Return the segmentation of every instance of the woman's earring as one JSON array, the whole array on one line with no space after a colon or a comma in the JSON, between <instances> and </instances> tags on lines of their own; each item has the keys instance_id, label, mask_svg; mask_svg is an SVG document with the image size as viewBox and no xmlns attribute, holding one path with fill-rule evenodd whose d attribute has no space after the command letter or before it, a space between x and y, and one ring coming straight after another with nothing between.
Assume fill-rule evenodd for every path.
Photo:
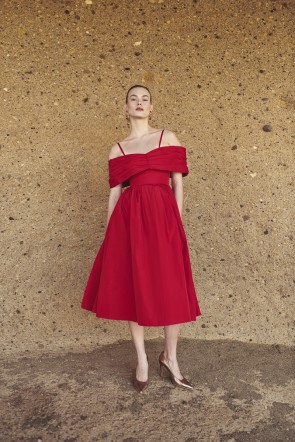
<instances>
[{"instance_id":1,"label":"woman's earring","mask_svg":"<svg viewBox=\"0 0 295 442\"><path fill-rule=\"evenodd\" d=\"M151 115L152 111L150 111L149 115L149 119L151 119Z\"/></svg>"}]
</instances>

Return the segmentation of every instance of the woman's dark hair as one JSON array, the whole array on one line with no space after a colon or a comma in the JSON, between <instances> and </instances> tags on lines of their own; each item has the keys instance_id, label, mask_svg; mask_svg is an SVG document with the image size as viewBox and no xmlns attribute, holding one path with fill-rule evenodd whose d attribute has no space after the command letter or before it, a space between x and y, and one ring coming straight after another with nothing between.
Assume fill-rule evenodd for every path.
<instances>
[{"instance_id":1,"label":"woman's dark hair","mask_svg":"<svg viewBox=\"0 0 295 442\"><path fill-rule=\"evenodd\" d=\"M126 96L126 105L128 101L128 95L131 90L136 87L140 87L144 88L149 92L150 96L150 101L152 104L152 98L150 90L149 91L148 87L141 85L137 84L132 86L128 89Z\"/></svg>"}]
</instances>

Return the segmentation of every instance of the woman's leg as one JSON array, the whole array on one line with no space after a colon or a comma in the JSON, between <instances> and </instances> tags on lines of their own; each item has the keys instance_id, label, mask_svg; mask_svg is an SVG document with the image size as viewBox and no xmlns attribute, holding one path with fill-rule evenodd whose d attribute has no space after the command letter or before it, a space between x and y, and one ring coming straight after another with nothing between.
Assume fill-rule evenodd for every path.
<instances>
[{"instance_id":1,"label":"woman's leg","mask_svg":"<svg viewBox=\"0 0 295 442\"><path fill-rule=\"evenodd\" d=\"M183 377L180 372L177 360L176 352L177 348L178 337L180 329L180 324L174 324L164 327L165 339L164 354L164 358L166 362L175 376L180 379L184 378Z\"/></svg>"},{"instance_id":2,"label":"woman's leg","mask_svg":"<svg viewBox=\"0 0 295 442\"><path fill-rule=\"evenodd\" d=\"M139 325L138 323L132 321L128 321L133 343L136 349L138 362L136 370L136 377L139 381L143 382L147 381L148 377L148 366L147 357L145 349L144 336L144 327Z\"/></svg>"}]
</instances>

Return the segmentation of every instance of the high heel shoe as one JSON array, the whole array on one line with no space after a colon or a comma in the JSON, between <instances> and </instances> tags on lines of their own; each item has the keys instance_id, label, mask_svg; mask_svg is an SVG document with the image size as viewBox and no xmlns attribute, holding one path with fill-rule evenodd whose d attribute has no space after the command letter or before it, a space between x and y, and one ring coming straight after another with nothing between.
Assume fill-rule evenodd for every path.
<instances>
[{"instance_id":1,"label":"high heel shoe","mask_svg":"<svg viewBox=\"0 0 295 442\"><path fill-rule=\"evenodd\" d=\"M160 376L163 377L163 370L164 368L168 371L169 377L172 383L175 385L187 390L193 390L193 387L191 383L185 378L180 379L175 376L167 364L165 363L164 358L164 351L162 351L159 357L160 371Z\"/></svg>"},{"instance_id":2,"label":"high heel shoe","mask_svg":"<svg viewBox=\"0 0 295 442\"><path fill-rule=\"evenodd\" d=\"M136 377L136 369L135 372L133 384L134 388L140 393L148 386L149 382L148 378L147 381L139 381ZM147 356L147 360L148 362L148 358Z\"/></svg>"}]
</instances>

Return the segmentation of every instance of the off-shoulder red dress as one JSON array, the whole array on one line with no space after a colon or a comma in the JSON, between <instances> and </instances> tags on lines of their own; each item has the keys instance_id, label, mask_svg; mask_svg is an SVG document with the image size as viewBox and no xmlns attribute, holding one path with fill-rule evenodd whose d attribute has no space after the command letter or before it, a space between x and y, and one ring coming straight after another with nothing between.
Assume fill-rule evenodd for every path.
<instances>
[{"instance_id":1,"label":"off-shoulder red dress","mask_svg":"<svg viewBox=\"0 0 295 442\"><path fill-rule=\"evenodd\" d=\"M144 154L140 153L126 154L118 143L123 155L109 160L109 184L111 188L121 183L124 189L110 217L104 238L93 264L86 286L81 307L95 313L97 317L116 320L130 320L144 326L162 326L195 321L197 316L201 315L193 280L188 246L186 236L175 197L169 182L172 171L182 172L183 177L189 174L186 159L186 149L182 146L161 146L162 130L158 147Z\"/></svg>"}]
</instances>

